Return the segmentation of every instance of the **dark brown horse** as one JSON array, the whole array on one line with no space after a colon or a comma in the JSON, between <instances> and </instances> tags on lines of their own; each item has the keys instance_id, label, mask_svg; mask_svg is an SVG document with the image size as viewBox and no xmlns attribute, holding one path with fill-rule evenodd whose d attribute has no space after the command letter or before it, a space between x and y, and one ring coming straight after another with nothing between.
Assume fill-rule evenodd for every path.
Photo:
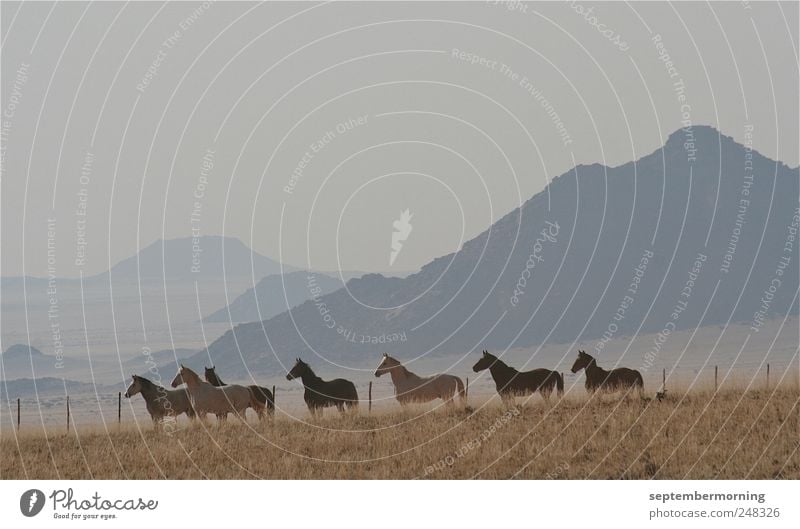
<instances>
[{"instance_id":1,"label":"dark brown horse","mask_svg":"<svg viewBox=\"0 0 800 529\"><path fill-rule=\"evenodd\" d=\"M297 358L296 363L292 369L286 376L287 380L300 379L305 388L304 399L312 416L322 415L324 408L334 406L343 414L345 405L349 409L358 408L358 395L354 384L350 381L343 379L336 379L329 381L324 381L314 373L308 364Z\"/></svg>"},{"instance_id":2,"label":"dark brown horse","mask_svg":"<svg viewBox=\"0 0 800 529\"><path fill-rule=\"evenodd\" d=\"M147 409L157 430L161 422L166 416L176 417L184 412L190 419L194 420L196 415L191 403L189 395L185 389L169 390L152 382L148 379L137 375L133 375L131 384L127 389L124 396L130 398L140 392L145 400Z\"/></svg>"},{"instance_id":3,"label":"dark brown horse","mask_svg":"<svg viewBox=\"0 0 800 529\"><path fill-rule=\"evenodd\" d=\"M583 351L579 351L577 358L571 369L572 373L577 373L580 369L585 369L586 375L586 381L585 386L589 394L599 390L605 392L636 389L641 397L643 390L643 378L639 371L627 368L618 368L608 371L601 368L597 365L595 358Z\"/></svg>"},{"instance_id":4,"label":"dark brown horse","mask_svg":"<svg viewBox=\"0 0 800 529\"><path fill-rule=\"evenodd\" d=\"M515 397L530 395L539 391L543 398L548 399L555 387L559 396L562 396L564 387L563 379L560 373L548 369L542 368L521 372L509 366L495 356L484 350L481 358L473 367L473 371L477 372L489 369L498 393L505 402L512 401Z\"/></svg>"},{"instance_id":5,"label":"dark brown horse","mask_svg":"<svg viewBox=\"0 0 800 529\"><path fill-rule=\"evenodd\" d=\"M274 415L274 397L272 393L269 389L255 385L249 385L248 388L254 396L258 405L254 408L259 419L263 419L265 407L269 416ZM205 380L209 383L216 387L222 387L227 385L221 379L215 371L215 367L213 365L211 368L205 367Z\"/></svg>"}]
</instances>

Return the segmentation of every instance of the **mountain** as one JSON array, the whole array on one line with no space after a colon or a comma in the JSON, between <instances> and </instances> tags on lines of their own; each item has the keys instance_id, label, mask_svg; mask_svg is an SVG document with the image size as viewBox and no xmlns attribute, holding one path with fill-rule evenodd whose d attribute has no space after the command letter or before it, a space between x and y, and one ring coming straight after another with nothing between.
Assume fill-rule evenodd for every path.
<instances>
[{"instance_id":1,"label":"mountain","mask_svg":"<svg viewBox=\"0 0 800 529\"><path fill-rule=\"evenodd\" d=\"M208 279L220 281L226 278L244 278L249 280L253 277L260 277L281 272L281 264L262 255L243 244L237 237L203 236L195 238L189 237L155 241L131 256L117 263L108 271L85 277L84 286L96 283L107 284L110 276L115 283L137 283L140 279L145 283L157 280L170 282L204 280ZM3 287L12 287L21 286L23 279L30 285L47 284L47 277L16 277L2 276ZM79 286L79 278L58 278L59 286ZM283 266L284 271L290 272L297 269L290 266Z\"/></svg>"},{"instance_id":2,"label":"mountain","mask_svg":"<svg viewBox=\"0 0 800 529\"><path fill-rule=\"evenodd\" d=\"M315 295L324 295L343 287L342 281L324 274L300 271L285 274L270 275L261 279L257 285L236 298L231 304L211 314L204 319L205 322L249 322L265 320L283 312L309 299ZM313 283L309 284L309 278L313 278Z\"/></svg>"},{"instance_id":3,"label":"mountain","mask_svg":"<svg viewBox=\"0 0 800 529\"><path fill-rule=\"evenodd\" d=\"M138 278L174 281L186 280L190 281L211 279L222 280L227 277L258 278L281 272L281 265L247 247L237 238L217 236L204 236L196 238L189 237L157 241L142 249L135 255L116 264L106 273L116 281L123 279L134 281ZM290 267L285 267L287 271L295 270Z\"/></svg>"},{"instance_id":4,"label":"mountain","mask_svg":"<svg viewBox=\"0 0 800 529\"><path fill-rule=\"evenodd\" d=\"M241 324L218 338L195 357L212 361L225 373L276 373L298 355L319 357L362 369L385 351L405 359L423 354L533 346L539 344L584 342L601 357L604 341L645 333L661 333L667 341L672 331L731 322L751 322L756 329L760 320L798 311L794 298L798 290L798 243L800 171L769 159L707 126L675 131L661 149L619 167L580 165L554 179L546 188L454 252L434 260L404 279L370 275L348 281L347 287L304 303L267 321Z\"/></svg>"}]
</instances>

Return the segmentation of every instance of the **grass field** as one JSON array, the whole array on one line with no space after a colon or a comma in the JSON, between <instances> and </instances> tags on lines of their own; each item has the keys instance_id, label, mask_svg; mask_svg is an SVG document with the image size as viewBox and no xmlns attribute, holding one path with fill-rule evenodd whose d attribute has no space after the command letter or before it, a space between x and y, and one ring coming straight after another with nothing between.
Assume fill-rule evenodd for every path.
<instances>
[{"instance_id":1,"label":"grass field","mask_svg":"<svg viewBox=\"0 0 800 529\"><path fill-rule=\"evenodd\" d=\"M332 411L311 423L305 414L298 420L279 416L271 423L229 421L225 426L180 423L181 428L172 433L154 432L150 423L113 425L106 430L80 426L77 432L45 435L32 431L4 431L0 439L0 479L178 479L189 478L236 479L259 478L286 479L415 479L514 478L537 479L659 479L743 479L800 479L800 428L797 387L765 391L699 391L681 395L671 394L663 402L568 396L548 404L537 398L524 405L522 398L516 407L506 408L495 401L470 400L470 409L421 408L405 411L389 408L342 417Z\"/></svg>"}]
</instances>

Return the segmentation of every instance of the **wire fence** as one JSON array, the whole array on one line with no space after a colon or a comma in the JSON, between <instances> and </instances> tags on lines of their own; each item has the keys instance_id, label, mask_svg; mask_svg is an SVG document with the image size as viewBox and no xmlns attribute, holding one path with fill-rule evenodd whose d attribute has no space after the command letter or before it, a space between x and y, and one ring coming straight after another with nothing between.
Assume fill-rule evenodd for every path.
<instances>
[{"instance_id":1,"label":"wire fence","mask_svg":"<svg viewBox=\"0 0 800 529\"><path fill-rule=\"evenodd\" d=\"M67 432L79 425L90 424L109 427L131 420L146 422L150 420L148 412L140 399L124 399L121 391L113 394L79 395L53 395L40 398L31 397L25 398L8 396L0 411L0 432L10 426L18 430L24 427L40 427L51 429L60 425ZM703 373L671 372L665 367L660 371L660 384L656 387L652 384L646 387L650 393L667 391L700 390L718 391L725 389L771 390L780 387L800 391L800 365L795 364L780 366L766 363L761 370L749 371L722 369L717 365L709 366ZM272 389L277 412L290 416L303 413L305 407L301 397L301 388L277 388L273 384ZM367 400L366 405L367 413L372 413L374 404L381 403L386 409L390 404L395 406L393 392L385 386L378 392L373 392L373 381L363 384ZM490 396L494 393L494 384L488 376L472 385L473 397ZM579 376L574 376L565 388L568 394L582 391L583 379ZM470 397L470 380L466 377L465 398ZM568 377L571 373L563 372L562 376Z\"/></svg>"}]
</instances>

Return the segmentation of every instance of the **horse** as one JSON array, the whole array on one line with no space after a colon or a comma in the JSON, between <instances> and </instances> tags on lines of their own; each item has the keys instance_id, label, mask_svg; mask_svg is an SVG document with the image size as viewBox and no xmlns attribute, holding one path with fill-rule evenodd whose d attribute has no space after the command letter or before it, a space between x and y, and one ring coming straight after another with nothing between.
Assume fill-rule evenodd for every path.
<instances>
[{"instance_id":1,"label":"horse","mask_svg":"<svg viewBox=\"0 0 800 529\"><path fill-rule=\"evenodd\" d=\"M269 389L255 385L247 386L254 395L259 405L254 410L261 421L264 417L264 413L265 407L270 416L274 415L274 400L272 392ZM211 368L205 367L205 381L216 387L222 387L227 385L221 379L216 372L214 365Z\"/></svg>"},{"instance_id":2,"label":"horse","mask_svg":"<svg viewBox=\"0 0 800 529\"><path fill-rule=\"evenodd\" d=\"M458 394L462 404L466 404L466 396L463 382L456 376L448 374L438 374L427 377L421 377L409 371L396 359L384 353L383 358L375 373L375 377L379 377L388 372L395 388L395 396L399 403L404 406L410 403L425 403L437 399L442 399L447 405L452 405L456 394Z\"/></svg>"},{"instance_id":3,"label":"horse","mask_svg":"<svg viewBox=\"0 0 800 529\"><path fill-rule=\"evenodd\" d=\"M259 405L249 388L239 385L230 385L219 388L201 380L195 372L182 365L170 385L174 388L182 384L186 384L192 405L198 416L204 420L208 413L215 414L219 422L227 420L228 413L234 412L244 423L246 419L245 412L248 407L255 407Z\"/></svg>"},{"instance_id":4,"label":"horse","mask_svg":"<svg viewBox=\"0 0 800 529\"><path fill-rule=\"evenodd\" d=\"M585 387L590 394L594 394L598 390L605 392L615 392L613 391L636 389L641 397L643 393L643 378L639 371L627 368L618 368L608 371L601 368L597 364L595 358L583 351L579 351L578 356L571 369L572 373L577 373L580 369L585 369L586 377Z\"/></svg>"},{"instance_id":5,"label":"horse","mask_svg":"<svg viewBox=\"0 0 800 529\"><path fill-rule=\"evenodd\" d=\"M146 403L146 407L157 430L161 421L166 416L176 417L184 412L193 421L196 415L186 390L169 390L152 382L146 378L136 375L132 375L132 382L123 395L127 398L132 398L136 393L141 393Z\"/></svg>"},{"instance_id":6,"label":"horse","mask_svg":"<svg viewBox=\"0 0 800 529\"><path fill-rule=\"evenodd\" d=\"M325 407L335 406L343 414L345 406L350 410L356 409L359 401L357 391L353 382L343 379L336 379L329 381L324 381L314 373L308 364L297 358L294 366L286 376L286 380L300 379L305 389L304 394L304 399L312 416L322 415Z\"/></svg>"},{"instance_id":7,"label":"horse","mask_svg":"<svg viewBox=\"0 0 800 529\"><path fill-rule=\"evenodd\" d=\"M564 387L563 378L559 372L543 368L539 368L528 371L521 372L509 366L495 356L484 350L482 356L473 367L474 373L489 369L498 393L504 402L508 403L518 396L528 396L538 391L544 399L548 400L554 388L556 389L559 397L563 395Z\"/></svg>"}]
</instances>

